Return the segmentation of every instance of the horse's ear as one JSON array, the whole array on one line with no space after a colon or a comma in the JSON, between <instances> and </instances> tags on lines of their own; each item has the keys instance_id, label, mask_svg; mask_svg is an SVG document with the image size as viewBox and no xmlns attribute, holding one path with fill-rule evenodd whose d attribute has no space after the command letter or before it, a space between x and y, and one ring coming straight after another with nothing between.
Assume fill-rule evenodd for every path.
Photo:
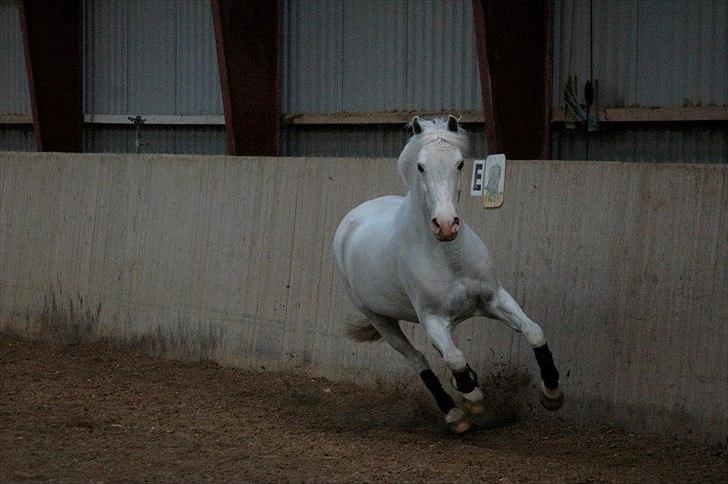
<instances>
[{"instance_id":1,"label":"horse's ear","mask_svg":"<svg viewBox=\"0 0 728 484\"><path fill-rule=\"evenodd\" d=\"M414 134L417 135L421 133L422 133L422 128L420 124L420 119L418 116L414 116L411 122L411 125L413 129Z\"/></svg>"},{"instance_id":2,"label":"horse's ear","mask_svg":"<svg viewBox=\"0 0 728 484\"><path fill-rule=\"evenodd\" d=\"M457 133L459 130L458 121L453 115L449 115L447 127L449 131Z\"/></svg>"}]
</instances>

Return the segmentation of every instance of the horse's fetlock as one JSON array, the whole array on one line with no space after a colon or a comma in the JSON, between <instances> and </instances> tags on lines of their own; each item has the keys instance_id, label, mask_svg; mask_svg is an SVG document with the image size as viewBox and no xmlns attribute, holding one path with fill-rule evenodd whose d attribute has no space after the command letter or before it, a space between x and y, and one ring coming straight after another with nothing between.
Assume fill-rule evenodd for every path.
<instances>
[{"instance_id":1,"label":"horse's fetlock","mask_svg":"<svg viewBox=\"0 0 728 484\"><path fill-rule=\"evenodd\" d=\"M461 371L453 371L454 386L459 392L467 394L473 392L478 386L477 374L471 369L469 365L466 365L466 368Z\"/></svg>"}]
</instances>

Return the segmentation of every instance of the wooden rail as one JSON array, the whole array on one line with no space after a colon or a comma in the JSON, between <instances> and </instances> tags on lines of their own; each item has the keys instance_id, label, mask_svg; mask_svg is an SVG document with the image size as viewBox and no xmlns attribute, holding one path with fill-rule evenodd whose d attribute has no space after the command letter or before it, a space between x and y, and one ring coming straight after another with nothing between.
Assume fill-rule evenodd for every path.
<instances>
[{"instance_id":1,"label":"wooden rail","mask_svg":"<svg viewBox=\"0 0 728 484\"><path fill-rule=\"evenodd\" d=\"M714 107L667 107L645 108L604 108L600 110L598 116L601 122L679 122L702 121L728 121L728 106L716 106ZM564 110L553 110L552 115L552 122L569 122L575 120L567 116Z\"/></svg>"},{"instance_id":2,"label":"wooden rail","mask_svg":"<svg viewBox=\"0 0 728 484\"><path fill-rule=\"evenodd\" d=\"M599 113L600 121L604 123L617 122L625 123L664 122L728 121L728 106L708 107L640 108L602 108ZM361 125L384 124L404 124L410 122L413 116L430 117L450 114L446 112L400 111L396 112L331 113L327 114L304 113L284 115L283 123L287 125ZM147 125L224 125L224 115L141 115ZM87 124L132 124L128 118L132 115L124 114L86 114L83 121ZM32 114L0 114L0 125L32 125ZM481 125L484 121L482 112L452 110L453 114L460 117L460 123ZM553 123L561 123L575 121L567 116L564 110L553 110L551 119Z\"/></svg>"}]
</instances>

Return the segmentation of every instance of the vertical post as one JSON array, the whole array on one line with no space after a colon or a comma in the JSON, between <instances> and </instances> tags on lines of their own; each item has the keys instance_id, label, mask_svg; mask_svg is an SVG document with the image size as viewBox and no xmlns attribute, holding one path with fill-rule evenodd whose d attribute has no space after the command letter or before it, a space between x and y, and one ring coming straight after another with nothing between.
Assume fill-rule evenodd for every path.
<instances>
[{"instance_id":1,"label":"vertical post","mask_svg":"<svg viewBox=\"0 0 728 484\"><path fill-rule=\"evenodd\" d=\"M252 155L275 156L279 154L281 127L280 98L281 84L280 80L281 8L279 0L210 0L216 41L221 86L225 117L226 135L228 153L232 155Z\"/></svg>"},{"instance_id":2,"label":"vertical post","mask_svg":"<svg viewBox=\"0 0 728 484\"><path fill-rule=\"evenodd\" d=\"M72 0L60 2L51 0L17 0L20 17L28 77L35 140L37 151L83 152L82 45L82 0Z\"/></svg>"},{"instance_id":3,"label":"vertical post","mask_svg":"<svg viewBox=\"0 0 728 484\"><path fill-rule=\"evenodd\" d=\"M487 141L490 153L504 153L510 159L548 159L550 142L551 40L553 9L552 0L537 1L529 0L473 0L474 17Z\"/></svg>"}]
</instances>

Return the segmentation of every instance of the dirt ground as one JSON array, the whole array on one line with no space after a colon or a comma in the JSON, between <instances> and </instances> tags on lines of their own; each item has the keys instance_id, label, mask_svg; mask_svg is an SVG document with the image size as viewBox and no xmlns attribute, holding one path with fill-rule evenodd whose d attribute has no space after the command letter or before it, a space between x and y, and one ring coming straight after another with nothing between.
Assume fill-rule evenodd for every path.
<instances>
[{"instance_id":1,"label":"dirt ground","mask_svg":"<svg viewBox=\"0 0 728 484\"><path fill-rule=\"evenodd\" d=\"M0 480L43 479L111 481L128 480L196 481L203 480L451 481L455 480L518 481L728 481L728 461L724 450L631 435L604 427L585 428L558 422L519 421L503 424L486 423L477 431L463 437L448 436L429 403L422 398L413 400L396 393L376 391L299 376L253 373L220 367L208 362L178 362L149 357L127 350L111 350L101 343L60 346L27 342L7 335L0 337Z\"/></svg>"}]
</instances>

